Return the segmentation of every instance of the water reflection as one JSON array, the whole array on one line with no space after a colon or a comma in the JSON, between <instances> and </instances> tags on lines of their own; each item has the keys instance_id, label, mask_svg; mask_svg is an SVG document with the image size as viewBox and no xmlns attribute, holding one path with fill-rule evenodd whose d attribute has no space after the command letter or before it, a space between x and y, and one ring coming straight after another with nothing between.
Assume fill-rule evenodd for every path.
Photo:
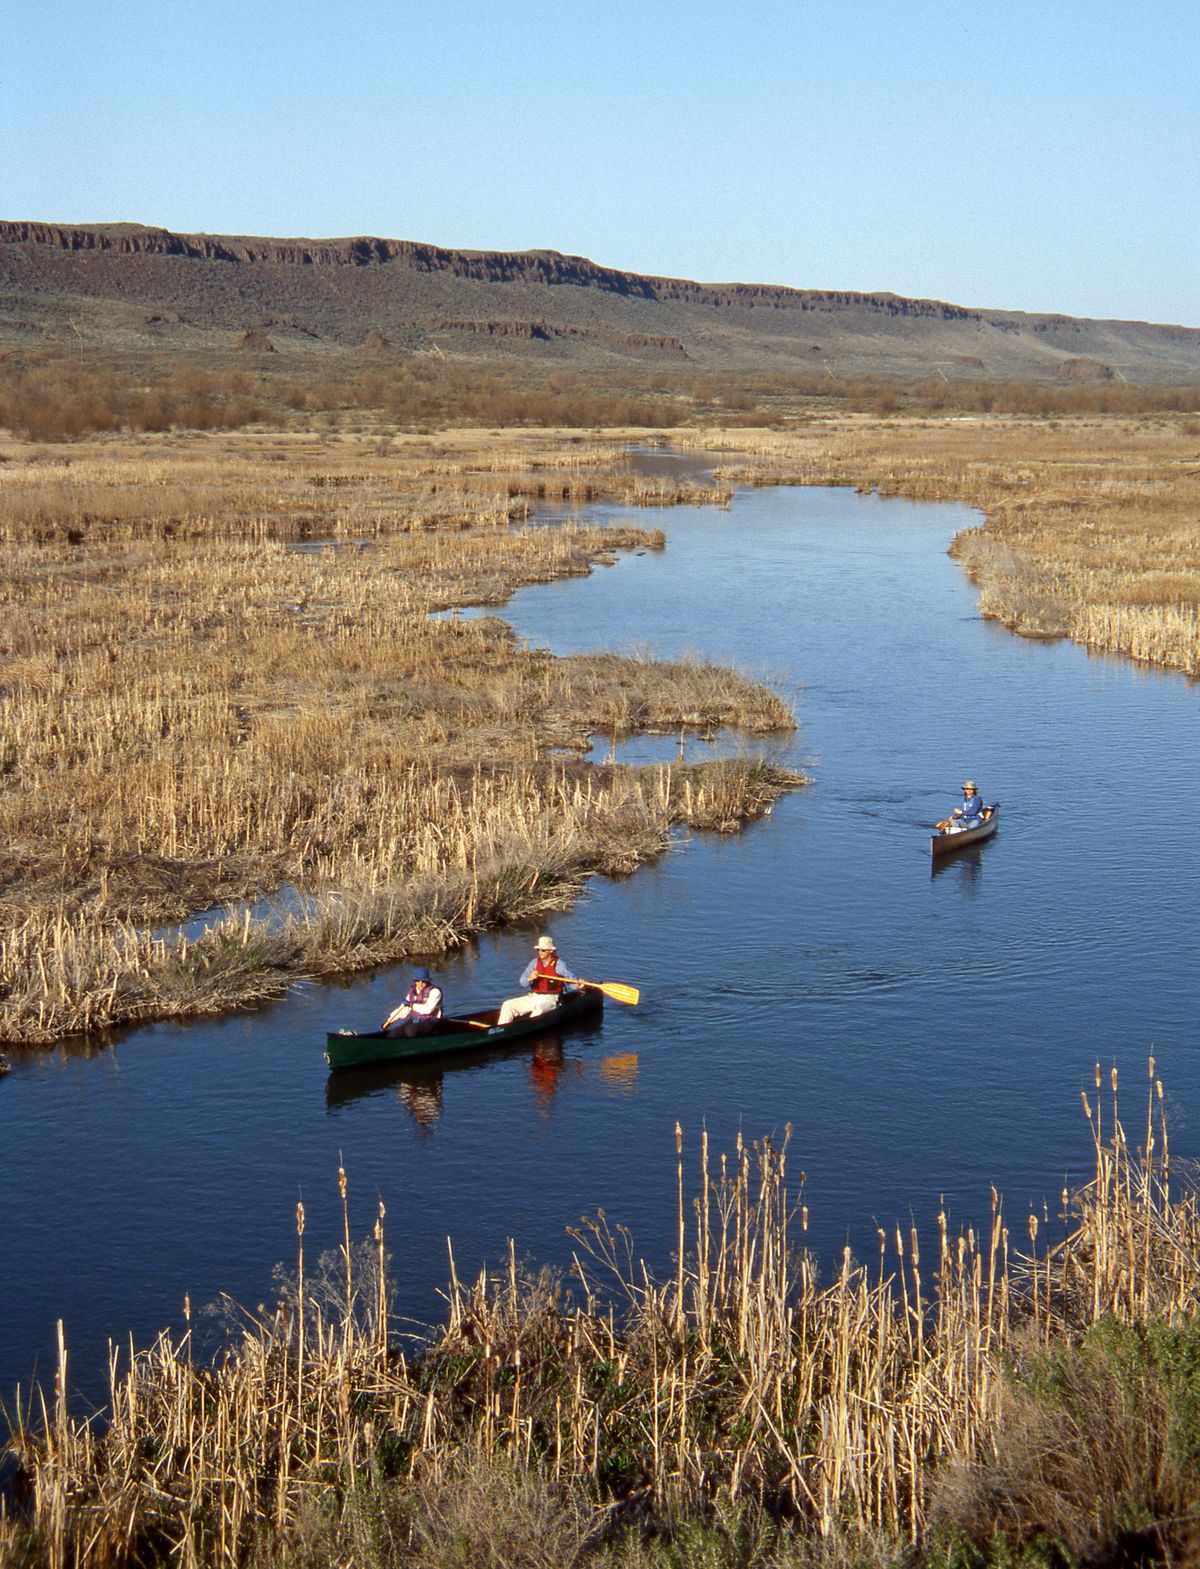
<instances>
[{"instance_id":1,"label":"water reflection","mask_svg":"<svg viewBox=\"0 0 1200 1569\"><path fill-rule=\"evenodd\" d=\"M562 1038L557 1036L542 1036L535 1045L528 1062L529 1080L534 1093L535 1105L540 1116L547 1118L551 1115L563 1077L567 1074L583 1074L585 1064L577 1058L567 1059Z\"/></svg>"},{"instance_id":2,"label":"water reflection","mask_svg":"<svg viewBox=\"0 0 1200 1569\"><path fill-rule=\"evenodd\" d=\"M430 1134L441 1115L444 1075L438 1070L424 1075L412 1075L398 1083L395 1087L397 1098L410 1114L418 1131L423 1134Z\"/></svg>"},{"instance_id":3,"label":"water reflection","mask_svg":"<svg viewBox=\"0 0 1200 1569\"><path fill-rule=\"evenodd\" d=\"M947 880L956 883L964 892L974 896L980 891L986 847L997 842L993 839L931 858L931 879L954 873Z\"/></svg>"},{"instance_id":4,"label":"water reflection","mask_svg":"<svg viewBox=\"0 0 1200 1569\"><path fill-rule=\"evenodd\" d=\"M639 1069L639 1056L635 1051L612 1055L603 1059L599 1066L599 1073L605 1083L627 1094L632 1094L636 1088Z\"/></svg>"},{"instance_id":5,"label":"water reflection","mask_svg":"<svg viewBox=\"0 0 1200 1569\"><path fill-rule=\"evenodd\" d=\"M407 1111L418 1134L425 1138L435 1130L444 1113L445 1082L515 1059L524 1062L535 1111L542 1117L551 1115L563 1081L585 1074L586 1064L578 1055L567 1056L565 1032L547 1032L529 1040L493 1047L486 1046L417 1061L374 1064L329 1075L325 1086L326 1113L337 1113L357 1102L391 1096ZM582 1020L569 1031L572 1044L577 1046L602 1032L603 1020L594 1018ZM614 1081L601 1062L601 1076ZM628 1056L611 1060L628 1062Z\"/></svg>"}]
</instances>

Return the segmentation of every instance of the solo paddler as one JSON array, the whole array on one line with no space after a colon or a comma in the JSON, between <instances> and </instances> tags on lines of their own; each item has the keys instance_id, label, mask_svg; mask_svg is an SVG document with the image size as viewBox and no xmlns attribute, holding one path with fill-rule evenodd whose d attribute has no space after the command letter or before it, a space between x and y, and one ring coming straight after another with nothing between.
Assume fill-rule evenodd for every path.
<instances>
[{"instance_id":1,"label":"solo paddler","mask_svg":"<svg viewBox=\"0 0 1200 1569\"><path fill-rule=\"evenodd\" d=\"M956 833L980 826L986 819L989 814L982 801L974 780L967 780L963 786L963 802L952 810L951 817L938 823L937 828L942 832Z\"/></svg>"}]
</instances>

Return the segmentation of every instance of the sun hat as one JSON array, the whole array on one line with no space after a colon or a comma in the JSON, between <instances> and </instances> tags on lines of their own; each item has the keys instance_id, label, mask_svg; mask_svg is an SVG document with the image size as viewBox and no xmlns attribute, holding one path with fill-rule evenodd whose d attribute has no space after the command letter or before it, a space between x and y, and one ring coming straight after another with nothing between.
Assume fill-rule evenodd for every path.
<instances>
[{"instance_id":1,"label":"sun hat","mask_svg":"<svg viewBox=\"0 0 1200 1569\"><path fill-rule=\"evenodd\" d=\"M549 935L543 934L537 939L536 948L540 950L550 950L557 951L556 946L553 940Z\"/></svg>"},{"instance_id":2,"label":"sun hat","mask_svg":"<svg viewBox=\"0 0 1200 1569\"><path fill-rule=\"evenodd\" d=\"M978 788L973 780L967 780L963 786L964 791L969 789L974 790Z\"/></svg>"},{"instance_id":3,"label":"sun hat","mask_svg":"<svg viewBox=\"0 0 1200 1569\"><path fill-rule=\"evenodd\" d=\"M413 974L414 981L419 981L429 984L431 981L431 976L427 967L418 967Z\"/></svg>"}]
</instances>

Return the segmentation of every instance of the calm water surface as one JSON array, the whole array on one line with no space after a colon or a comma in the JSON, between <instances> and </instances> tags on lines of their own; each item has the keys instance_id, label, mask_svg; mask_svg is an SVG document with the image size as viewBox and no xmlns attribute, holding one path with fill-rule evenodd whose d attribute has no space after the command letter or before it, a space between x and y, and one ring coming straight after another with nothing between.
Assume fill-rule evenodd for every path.
<instances>
[{"instance_id":1,"label":"calm water surface","mask_svg":"<svg viewBox=\"0 0 1200 1569\"><path fill-rule=\"evenodd\" d=\"M107 1337L146 1336L223 1291L252 1306L271 1297L271 1266L294 1255L294 1204L304 1198L311 1248L336 1245L338 1158L348 1169L355 1231L365 1236L383 1199L402 1316L436 1319L450 1233L461 1273L500 1258L508 1235L535 1261L567 1258L566 1226L603 1205L659 1264L670 1250L675 1119L693 1145L705 1122L716 1148L793 1124L794 1164L807 1170L813 1244L829 1259L845 1240L873 1249L875 1220L932 1223L941 1194L961 1222L985 1213L993 1180L1022 1231L1024 1210L1085 1173L1087 1138L1078 1097L1096 1058L1119 1062L1134 1127L1152 1048L1167 1086L1179 1152L1199 1154L1200 1070L1195 1045L1200 825L1179 808L1196 771L1197 690L1185 682L1058 644L1024 642L977 618L972 590L944 549L969 512L826 490L741 491L729 511L693 507L636 519L668 530L664 554L627 557L587 579L522 590L506 612L524 636L559 652L642 645L668 657L688 650L775 677L793 699L804 728L778 755L810 769L816 783L736 838L694 837L627 882L593 882L576 909L550 923L566 962L583 973L642 986L639 1010L611 1005L599 1027L458 1066L327 1079L320 1054L326 1029L373 1025L396 999L406 972L389 969L341 987L309 987L253 1015L131 1032L114 1050L18 1054L0 1089L6 1240L0 1274L0 1395L49 1364L56 1316L65 1317L77 1386L95 1394ZM489 1003L514 989L534 933L495 934L439 969L454 1008ZM1005 808L999 835L931 876L926 838L968 772Z\"/></svg>"}]
</instances>

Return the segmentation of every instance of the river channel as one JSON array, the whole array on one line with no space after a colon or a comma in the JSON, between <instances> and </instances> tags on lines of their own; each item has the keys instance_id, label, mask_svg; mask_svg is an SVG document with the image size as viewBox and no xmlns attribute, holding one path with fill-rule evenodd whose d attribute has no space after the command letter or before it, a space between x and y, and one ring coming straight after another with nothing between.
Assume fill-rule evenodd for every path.
<instances>
[{"instance_id":1,"label":"river channel","mask_svg":"<svg viewBox=\"0 0 1200 1569\"><path fill-rule=\"evenodd\" d=\"M51 1368L56 1318L64 1317L76 1389L98 1396L107 1338L147 1337L226 1292L249 1307L272 1300L272 1265L294 1258L296 1200L307 1206L309 1258L338 1241L337 1164L348 1171L353 1232L367 1236L383 1200L401 1322L436 1320L449 1234L462 1275L503 1258L508 1236L530 1260L563 1264L571 1254L565 1227L602 1206L660 1267L672 1246L676 1118L692 1156L704 1125L716 1150L792 1125L792 1168L806 1171L811 1244L830 1262L846 1242L873 1251L876 1221L932 1228L943 1196L954 1225L985 1215L994 1181L1019 1237L1030 1203L1057 1212L1062 1185L1085 1177L1090 1144L1078 1097L1097 1061L1119 1064L1129 1127L1141 1118L1151 1050L1166 1087L1176 1152L1200 1155L1200 1058L1196 1046L1200 823L1187 806L1196 766L1197 689L1185 681L1063 644L1023 641L977 616L974 591L945 549L971 512L829 489L740 490L729 509L685 507L634 519L667 531L665 552L627 556L588 577L520 591L504 613L527 639L558 652L641 646L667 657L690 651L778 680L803 727L776 754L814 779L737 837L692 836L628 881L593 880L575 909L549 923L566 963L582 973L641 986L639 1009L610 1004L600 1025L440 1070L382 1070L328 1080L321 1055L325 1030L373 1025L405 985L406 966L294 994L254 1013L130 1032L114 1047L16 1054L0 1089L5 1244L0 1272L0 1398ZM515 989L535 932L494 933L438 967L453 1008L486 1004ZM1004 808L999 835L931 874L927 832L969 774Z\"/></svg>"}]
</instances>

